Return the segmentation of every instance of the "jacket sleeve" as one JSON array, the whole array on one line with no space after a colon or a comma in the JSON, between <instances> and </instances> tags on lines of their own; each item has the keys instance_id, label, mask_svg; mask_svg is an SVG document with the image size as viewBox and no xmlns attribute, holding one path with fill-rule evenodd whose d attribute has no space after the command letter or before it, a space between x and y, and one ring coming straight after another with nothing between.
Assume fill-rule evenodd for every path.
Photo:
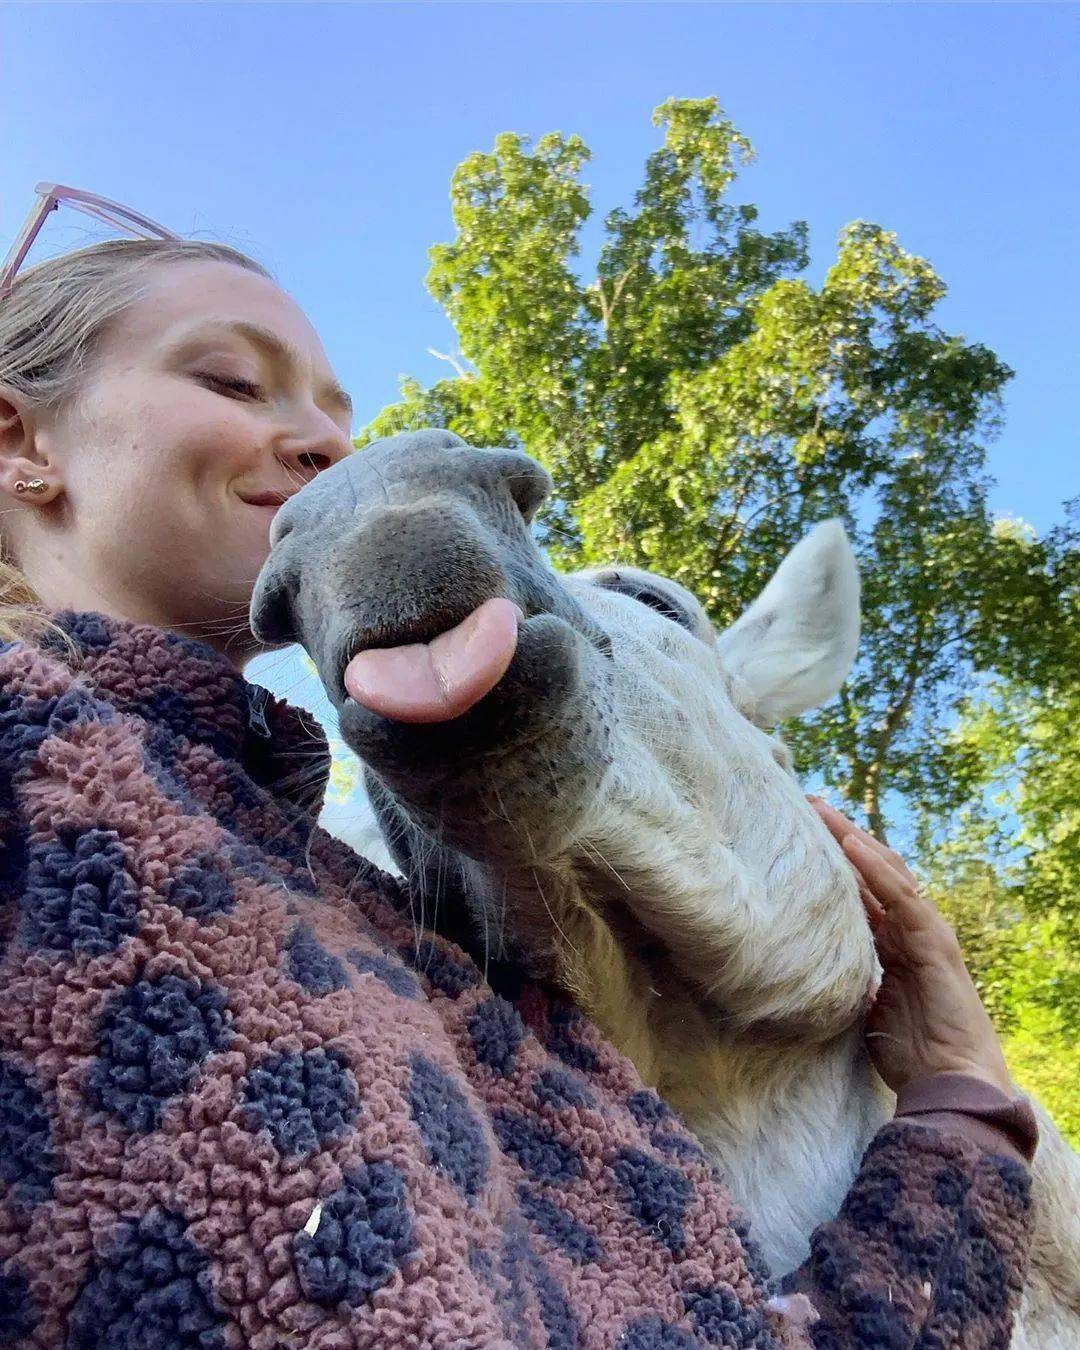
<instances>
[{"instance_id":1,"label":"jacket sleeve","mask_svg":"<svg viewBox=\"0 0 1080 1350\"><path fill-rule=\"evenodd\" d=\"M808 1299L781 1298L778 1302L806 1323L816 1350L897 1350L917 1344L949 1346L961 1350L987 1350L1007 1344L1027 1269L1031 1226L1030 1180L1027 1168L1013 1150L989 1152L964 1133L899 1118L881 1129L871 1144L837 1218L812 1234L810 1259L785 1282L785 1294L803 1293Z\"/></svg>"}]
</instances>

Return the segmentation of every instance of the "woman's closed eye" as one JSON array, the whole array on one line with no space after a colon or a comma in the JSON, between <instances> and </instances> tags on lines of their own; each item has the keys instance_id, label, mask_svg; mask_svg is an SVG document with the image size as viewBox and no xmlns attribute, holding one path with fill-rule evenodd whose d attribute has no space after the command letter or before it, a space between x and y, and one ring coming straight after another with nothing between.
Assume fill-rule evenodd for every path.
<instances>
[{"instance_id":1,"label":"woman's closed eye","mask_svg":"<svg viewBox=\"0 0 1080 1350\"><path fill-rule=\"evenodd\" d=\"M211 388L230 397L243 398L259 401L265 399L265 390L258 383L246 379L208 372L200 372L197 377Z\"/></svg>"}]
</instances>

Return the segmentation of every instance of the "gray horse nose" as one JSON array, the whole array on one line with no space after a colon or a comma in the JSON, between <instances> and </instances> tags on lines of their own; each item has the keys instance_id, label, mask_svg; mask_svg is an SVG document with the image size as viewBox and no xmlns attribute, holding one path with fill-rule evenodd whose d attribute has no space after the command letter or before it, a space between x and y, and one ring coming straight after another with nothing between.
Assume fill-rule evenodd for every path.
<instances>
[{"instance_id":1,"label":"gray horse nose","mask_svg":"<svg viewBox=\"0 0 1080 1350\"><path fill-rule=\"evenodd\" d=\"M450 432L437 429L403 434L374 443L319 474L277 512L271 531L272 548L297 529L317 526L321 530L350 518L357 519L381 505L406 505L425 496L467 496L475 502L486 494L490 508L509 498L528 524L554 487L549 473L526 453L511 448L475 449Z\"/></svg>"},{"instance_id":2,"label":"gray horse nose","mask_svg":"<svg viewBox=\"0 0 1080 1350\"><path fill-rule=\"evenodd\" d=\"M364 548L364 535L385 536L388 521L397 521L402 530L395 556L399 559L412 547L422 554L423 529L408 527L412 512L431 513L433 503L443 504L443 538L463 509L491 525L499 535L510 535L530 523L554 484L541 464L513 448L475 449L445 430L429 430L404 434L374 443L321 473L278 511L270 531L271 553L260 574L251 603L251 625L259 640L273 644L297 640L300 636L293 614L295 595L304 577L322 566L329 550L340 544L358 562L358 553L379 558L384 567L391 550Z\"/></svg>"}]
</instances>

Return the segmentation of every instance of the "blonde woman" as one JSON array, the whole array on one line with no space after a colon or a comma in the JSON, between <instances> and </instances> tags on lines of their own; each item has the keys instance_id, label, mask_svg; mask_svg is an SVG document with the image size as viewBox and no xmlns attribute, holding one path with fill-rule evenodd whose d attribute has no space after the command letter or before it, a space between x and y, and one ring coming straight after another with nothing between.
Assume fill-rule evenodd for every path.
<instances>
[{"instance_id":1,"label":"blonde woman","mask_svg":"<svg viewBox=\"0 0 1080 1350\"><path fill-rule=\"evenodd\" d=\"M813 1258L781 1296L691 1136L576 1010L506 970L496 995L466 953L431 933L417 943L399 888L315 825L328 754L312 721L246 682L241 668L256 651L246 612L276 506L350 451L350 407L304 314L256 263L226 247L180 240L130 211L83 196L123 229L147 236L96 245L16 273L33 220L0 287L0 468L3 603L0 641L0 1345L103 1348L437 1346L804 1347L1005 1346L1027 1259L1031 1111L1013 1098L1000 1051L948 929L918 895L904 865L835 816L826 820L862 875L886 973L875 1016L881 1071L904 1095L906 1114L879 1134L840 1216L815 1235Z\"/></svg>"}]
</instances>

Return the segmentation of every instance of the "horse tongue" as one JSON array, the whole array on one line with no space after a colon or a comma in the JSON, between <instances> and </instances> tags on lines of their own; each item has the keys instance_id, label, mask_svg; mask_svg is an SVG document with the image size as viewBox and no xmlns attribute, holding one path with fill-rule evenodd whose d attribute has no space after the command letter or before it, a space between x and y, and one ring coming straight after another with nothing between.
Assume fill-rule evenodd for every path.
<instances>
[{"instance_id":1,"label":"horse tongue","mask_svg":"<svg viewBox=\"0 0 1080 1350\"><path fill-rule=\"evenodd\" d=\"M350 661L344 673L345 690L361 705L387 718L403 722L420 723L444 722L460 716L487 694L504 675L516 650L519 609L508 599L497 597L483 603L458 625L429 642L362 651Z\"/></svg>"}]
</instances>

